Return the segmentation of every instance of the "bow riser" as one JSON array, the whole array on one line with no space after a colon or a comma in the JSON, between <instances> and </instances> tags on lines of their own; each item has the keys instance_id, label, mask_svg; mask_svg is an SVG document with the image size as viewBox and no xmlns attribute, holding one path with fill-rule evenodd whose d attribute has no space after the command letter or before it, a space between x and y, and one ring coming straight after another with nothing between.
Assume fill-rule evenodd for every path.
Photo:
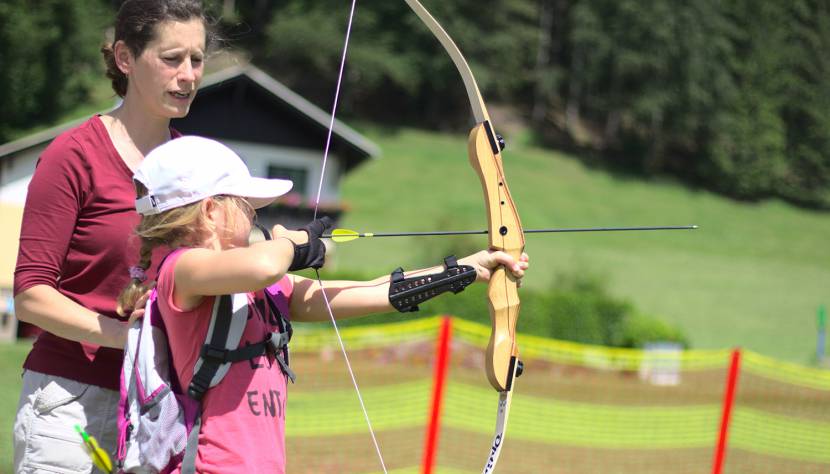
<instances>
[{"instance_id":1,"label":"bow riser","mask_svg":"<svg viewBox=\"0 0 830 474\"><path fill-rule=\"evenodd\" d=\"M505 180L498 140L488 120L475 126L470 133L468 143L468 157L480 180L485 199L489 233L489 244L491 249L505 251L518 261L523 251L525 243L520 221ZM486 374L489 382L498 391L507 391L512 387L513 369L511 359L516 363L518 356L518 350L515 343L515 331L520 307L517 280L501 266L492 273L488 288L488 300L492 329L486 355Z\"/></svg>"},{"instance_id":2,"label":"bow riser","mask_svg":"<svg viewBox=\"0 0 830 474\"><path fill-rule=\"evenodd\" d=\"M488 221L488 236L491 249L505 251L518 260L524 248L525 243L521 224L505 178L501 156L498 147L495 133L489 121L476 125L470 132L468 140L468 155L470 163L479 177L485 197L486 212Z\"/></svg>"}]
</instances>

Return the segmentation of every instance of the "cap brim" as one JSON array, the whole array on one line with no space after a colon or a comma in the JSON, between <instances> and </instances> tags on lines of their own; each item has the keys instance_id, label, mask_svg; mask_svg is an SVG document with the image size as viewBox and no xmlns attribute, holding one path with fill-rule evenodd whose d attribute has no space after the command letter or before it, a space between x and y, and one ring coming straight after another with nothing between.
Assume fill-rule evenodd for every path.
<instances>
[{"instance_id":1,"label":"cap brim","mask_svg":"<svg viewBox=\"0 0 830 474\"><path fill-rule=\"evenodd\" d=\"M289 192L293 186L293 182L289 180L252 177L245 183L243 187L236 192L228 193L246 198L251 205L256 209L267 206L273 202L279 197Z\"/></svg>"}]
</instances>

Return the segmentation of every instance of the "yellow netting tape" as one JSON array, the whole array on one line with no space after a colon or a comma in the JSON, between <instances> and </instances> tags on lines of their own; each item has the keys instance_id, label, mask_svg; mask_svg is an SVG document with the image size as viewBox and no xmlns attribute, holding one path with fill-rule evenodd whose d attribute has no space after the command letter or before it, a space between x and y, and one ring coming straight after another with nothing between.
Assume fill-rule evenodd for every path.
<instances>
[{"instance_id":1,"label":"yellow netting tape","mask_svg":"<svg viewBox=\"0 0 830 474\"><path fill-rule=\"evenodd\" d=\"M830 390L830 371L802 366L769 358L750 351L743 351L742 356L742 363L741 372L750 372L773 380L818 390ZM830 444L827 448L830 452Z\"/></svg>"},{"instance_id":2,"label":"yellow netting tape","mask_svg":"<svg viewBox=\"0 0 830 474\"><path fill-rule=\"evenodd\" d=\"M697 370L721 368L728 366L730 350L689 350L670 353L654 353L638 349L615 348L577 343L520 334L517 341L521 355L528 358L536 358L554 362L577 365L606 370L636 370L646 363L658 363L675 362L684 370ZM465 320L453 319L454 337L484 348L489 340L491 328Z\"/></svg>"},{"instance_id":3,"label":"yellow netting tape","mask_svg":"<svg viewBox=\"0 0 830 474\"><path fill-rule=\"evenodd\" d=\"M391 346L397 343L405 342L410 343L420 341L434 341L442 318L437 317L414 319L409 321L367 326L359 326L340 328L340 334L348 350L357 350ZM291 350L315 352L325 348L339 345L335 334L329 323L328 327L322 324L308 325L295 325L295 334L290 344Z\"/></svg>"},{"instance_id":4,"label":"yellow netting tape","mask_svg":"<svg viewBox=\"0 0 830 474\"><path fill-rule=\"evenodd\" d=\"M698 399L699 403L667 405L617 404L536 396L525 393L515 393L510 421L511 438L543 443L599 448L660 449L711 448L717 441L722 401L720 396ZM830 463L830 423L764 411L742 405L740 380L730 431L729 446L764 455L820 463ZM519 334L518 342L522 357L600 370L634 371L650 364L668 361L679 370L724 369L724 384L731 350L694 350L655 354L644 350L601 347ZM285 425L289 436L334 436L366 432L365 422L360 411L355 409L356 399L352 388L331 390L292 391L289 401L292 412ZM362 391L377 431L422 427L426 422L432 379L424 379L412 382L369 386ZM490 388L451 380L444 395L443 426L486 435L492 434L496 397ZM441 323L440 316L381 325L343 328L341 333L348 350L386 348L405 343L434 343ZM779 383L822 391L830 391L830 372L775 360L749 351L742 351L741 373L760 376ZM294 351L315 352L336 346L337 342L331 327L298 325L291 347ZM453 339L484 349L490 337L490 327L453 318ZM492 413L482 414L482 407L492 407Z\"/></svg>"},{"instance_id":5,"label":"yellow netting tape","mask_svg":"<svg viewBox=\"0 0 830 474\"><path fill-rule=\"evenodd\" d=\"M743 449L761 454L777 456L798 460L826 463L830 462L830 424L794 418L742 407L738 406L735 410L730 430L730 447Z\"/></svg>"}]
</instances>

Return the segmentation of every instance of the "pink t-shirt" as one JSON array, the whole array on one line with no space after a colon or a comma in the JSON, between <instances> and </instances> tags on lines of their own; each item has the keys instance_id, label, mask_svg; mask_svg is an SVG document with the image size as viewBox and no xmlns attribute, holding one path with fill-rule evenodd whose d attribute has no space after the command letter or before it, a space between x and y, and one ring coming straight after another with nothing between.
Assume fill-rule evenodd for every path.
<instances>
[{"instance_id":1,"label":"pink t-shirt","mask_svg":"<svg viewBox=\"0 0 830 474\"><path fill-rule=\"evenodd\" d=\"M272 355L265 354L251 360L233 363L224 379L216 386L208 390L202 402L202 423L196 460L196 471L202 473L256 473L281 474L285 472L285 438L284 434L287 378ZM208 329L215 297L207 297L194 309L184 312L176 306L173 300L175 263L187 248L172 253L164 263L159 273L157 283L159 309L167 330L174 368L185 391L193 376L193 368L205 339ZM279 331L279 316L272 315L261 290L249 295L249 318L239 345L261 342L270 332ZM292 288L291 279L285 277L270 289L280 311L288 319L288 304Z\"/></svg>"}]
</instances>

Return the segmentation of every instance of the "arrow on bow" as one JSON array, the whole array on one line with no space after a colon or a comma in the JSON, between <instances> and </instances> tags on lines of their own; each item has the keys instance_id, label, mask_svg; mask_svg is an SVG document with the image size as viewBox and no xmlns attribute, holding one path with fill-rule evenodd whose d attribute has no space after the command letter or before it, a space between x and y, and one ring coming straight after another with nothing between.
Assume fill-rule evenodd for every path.
<instances>
[{"instance_id":1,"label":"arrow on bow","mask_svg":"<svg viewBox=\"0 0 830 474\"><path fill-rule=\"evenodd\" d=\"M380 233L370 232L359 232L348 229L339 228L334 230L329 234L324 234L320 238L328 238L337 243L345 243L360 238L383 237L428 236L480 235L489 234L488 230L442 231L391 232L384 232ZM612 227L536 229L524 230L524 234L543 233L566 233L589 232L609 232L632 231L678 230L691 230L698 229L698 225L687 225L683 226L663 226L641 227Z\"/></svg>"}]
</instances>

